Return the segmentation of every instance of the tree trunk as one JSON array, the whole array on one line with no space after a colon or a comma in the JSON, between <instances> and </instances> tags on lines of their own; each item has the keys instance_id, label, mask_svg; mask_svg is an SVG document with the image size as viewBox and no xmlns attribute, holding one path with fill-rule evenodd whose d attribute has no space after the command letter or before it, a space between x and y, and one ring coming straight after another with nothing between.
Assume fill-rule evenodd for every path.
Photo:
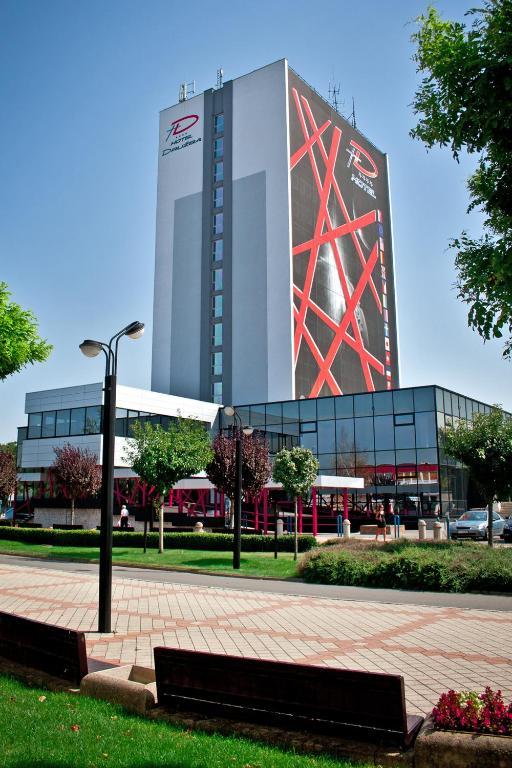
<instances>
[{"instance_id":1,"label":"tree trunk","mask_svg":"<svg viewBox=\"0 0 512 768\"><path fill-rule=\"evenodd\" d=\"M71 525L74 525L75 515L75 501L73 497L71 500Z\"/></svg>"},{"instance_id":2,"label":"tree trunk","mask_svg":"<svg viewBox=\"0 0 512 768\"><path fill-rule=\"evenodd\" d=\"M297 560L298 552L298 506L297 497L294 497L294 560Z\"/></svg>"},{"instance_id":3,"label":"tree trunk","mask_svg":"<svg viewBox=\"0 0 512 768\"><path fill-rule=\"evenodd\" d=\"M159 552L161 555L164 551L164 531L163 527L164 519L164 497L163 493L160 497L159 522Z\"/></svg>"},{"instance_id":4,"label":"tree trunk","mask_svg":"<svg viewBox=\"0 0 512 768\"><path fill-rule=\"evenodd\" d=\"M487 500L487 513L488 517L487 518L488 523L487 527L488 539L488 546L492 548L493 546L493 502L494 500L492 496L491 498Z\"/></svg>"}]
</instances>

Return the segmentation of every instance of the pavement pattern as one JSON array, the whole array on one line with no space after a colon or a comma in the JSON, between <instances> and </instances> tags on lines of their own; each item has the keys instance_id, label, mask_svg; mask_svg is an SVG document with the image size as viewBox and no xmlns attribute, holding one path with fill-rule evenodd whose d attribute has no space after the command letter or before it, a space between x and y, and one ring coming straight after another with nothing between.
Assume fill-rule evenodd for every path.
<instances>
[{"instance_id":1,"label":"pavement pattern","mask_svg":"<svg viewBox=\"0 0 512 768\"><path fill-rule=\"evenodd\" d=\"M89 656L115 664L126 663L153 666L153 648L158 645L340 668L400 674L404 676L408 713L428 714L442 692L450 688L481 690L487 685L501 690L509 701L512 697L512 664L510 654L510 640L512 636L512 612L495 611L445 606L412 605L338 599L257 591L248 579L246 588L228 588L158 581L157 571L153 581L115 577L113 583L112 634L96 633L98 581L95 574L0 563L0 610L86 632Z\"/></svg>"}]
</instances>

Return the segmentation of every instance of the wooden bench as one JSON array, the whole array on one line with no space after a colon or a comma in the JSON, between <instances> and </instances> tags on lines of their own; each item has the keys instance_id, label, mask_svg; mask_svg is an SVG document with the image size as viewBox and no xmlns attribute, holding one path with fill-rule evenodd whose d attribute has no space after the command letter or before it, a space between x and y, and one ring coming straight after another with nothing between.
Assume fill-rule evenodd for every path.
<instances>
[{"instance_id":1,"label":"wooden bench","mask_svg":"<svg viewBox=\"0 0 512 768\"><path fill-rule=\"evenodd\" d=\"M154 652L158 705L175 710L206 712L210 715L263 722L269 725L277 724L293 729L315 730L334 735L407 747L412 743L423 721L423 717L406 715L403 676L356 671L214 654L161 647L155 647Z\"/></svg>"},{"instance_id":2,"label":"wooden bench","mask_svg":"<svg viewBox=\"0 0 512 768\"><path fill-rule=\"evenodd\" d=\"M28 619L12 614L0 612L0 656L21 665L26 666L70 682L75 685L79 685L81 680L88 672L88 665L84 633Z\"/></svg>"}]
</instances>

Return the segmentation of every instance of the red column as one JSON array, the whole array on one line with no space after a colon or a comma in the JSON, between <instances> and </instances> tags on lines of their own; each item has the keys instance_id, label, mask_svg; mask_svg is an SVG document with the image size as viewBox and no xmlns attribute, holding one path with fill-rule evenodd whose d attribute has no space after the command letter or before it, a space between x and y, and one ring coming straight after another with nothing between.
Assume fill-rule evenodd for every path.
<instances>
[{"instance_id":1,"label":"red column","mask_svg":"<svg viewBox=\"0 0 512 768\"><path fill-rule=\"evenodd\" d=\"M302 535L303 529L303 506L302 499L303 498L299 497L298 502L298 533Z\"/></svg>"},{"instance_id":2,"label":"red column","mask_svg":"<svg viewBox=\"0 0 512 768\"><path fill-rule=\"evenodd\" d=\"M254 522L254 526L255 532L259 532L259 507L258 500L256 497L254 500L254 516L255 514Z\"/></svg>"},{"instance_id":3,"label":"red column","mask_svg":"<svg viewBox=\"0 0 512 768\"><path fill-rule=\"evenodd\" d=\"M344 520L348 519L348 492L346 488L343 491L343 518Z\"/></svg>"},{"instance_id":4,"label":"red column","mask_svg":"<svg viewBox=\"0 0 512 768\"><path fill-rule=\"evenodd\" d=\"M263 518L264 534L267 535L268 533L268 490L263 488Z\"/></svg>"},{"instance_id":5,"label":"red column","mask_svg":"<svg viewBox=\"0 0 512 768\"><path fill-rule=\"evenodd\" d=\"M318 533L318 529L317 506L317 489L313 487L312 492L312 531L315 537Z\"/></svg>"}]
</instances>

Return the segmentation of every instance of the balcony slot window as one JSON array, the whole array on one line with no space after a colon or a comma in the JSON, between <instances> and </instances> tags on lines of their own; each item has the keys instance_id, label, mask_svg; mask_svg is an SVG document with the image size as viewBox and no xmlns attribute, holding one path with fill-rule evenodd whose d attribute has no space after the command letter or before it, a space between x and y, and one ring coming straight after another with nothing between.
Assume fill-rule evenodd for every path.
<instances>
[{"instance_id":1,"label":"balcony slot window","mask_svg":"<svg viewBox=\"0 0 512 768\"><path fill-rule=\"evenodd\" d=\"M215 160L220 160L223 156L223 147L224 145L223 138L218 138L214 140L214 146L213 151Z\"/></svg>"},{"instance_id":2,"label":"balcony slot window","mask_svg":"<svg viewBox=\"0 0 512 768\"><path fill-rule=\"evenodd\" d=\"M215 347L222 346L223 331L223 327L222 323L215 323L213 326L212 341L212 345Z\"/></svg>"},{"instance_id":3,"label":"balcony slot window","mask_svg":"<svg viewBox=\"0 0 512 768\"><path fill-rule=\"evenodd\" d=\"M223 186L219 186L214 188L213 194L214 202L214 208L222 208L223 206Z\"/></svg>"},{"instance_id":4,"label":"balcony slot window","mask_svg":"<svg viewBox=\"0 0 512 768\"><path fill-rule=\"evenodd\" d=\"M214 182L222 182L224 179L224 170L223 163L222 161L220 162L216 162L214 165Z\"/></svg>"},{"instance_id":5,"label":"balcony slot window","mask_svg":"<svg viewBox=\"0 0 512 768\"><path fill-rule=\"evenodd\" d=\"M223 239L218 239L213 241L212 246L212 260L215 262L222 261L223 257Z\"/></svg>"},{"instance_id":6,"label":"balcony slot window","mask_svg":"<svg viewBox=\"0 0 512 768\"><path fill-rule=\"evenodd\" d=\"M213 289L215 292L222 291L223 287L223 272L222 268L213 270Z\"/></svg>"},{"instance_id":7,"label":"balcony slot window","mask_svg":"<svg viewBox=\"0 0 512 768\"><path fill-rule=\"evenodd\" d=\"M223 213L218 213L213 215L213 234L223 234Z\"/></svg>"},{"instance_id":8,"label":"balcony slot window","mask_svg":"<svg viewBox=\"0 0 512 768\"><path fill-rule=\"evenodd\" d=\"M223 133L224 131L224 114L220 113L214 116L214 132L217 133Z\"/></svg>"},{"instance_id":9,"label":"balcony slot window","mask_svg":"<svg viewBox=\"0 0 512 768\"><path fill-rule=\"evenodd\" d=\"M212 376L222 376L223 362L223 356L222 352L214 352L212 355Z\"/></svg>"},{"instance_id":10,"label":"balcony slot window","mask_svg":"<svg viewBox=\"0 0 512 768\"><path fill-rule=\"evenodd\" d=\"M223 299L222 295L217 295L213 297L212 311L213 315L216 319L222 317L223 313Z\"/></svg>"},{"instance_id":11,"label":"balcony slot window","mask_svg":"<svg viewBox=\"0 0 512 768\"><path fill-rule=\"evenodd\" d=\"M214 382L212 388L213 403L222 404L223 390L222 386L222 382Z\"/></svg>"}]
</instances>

